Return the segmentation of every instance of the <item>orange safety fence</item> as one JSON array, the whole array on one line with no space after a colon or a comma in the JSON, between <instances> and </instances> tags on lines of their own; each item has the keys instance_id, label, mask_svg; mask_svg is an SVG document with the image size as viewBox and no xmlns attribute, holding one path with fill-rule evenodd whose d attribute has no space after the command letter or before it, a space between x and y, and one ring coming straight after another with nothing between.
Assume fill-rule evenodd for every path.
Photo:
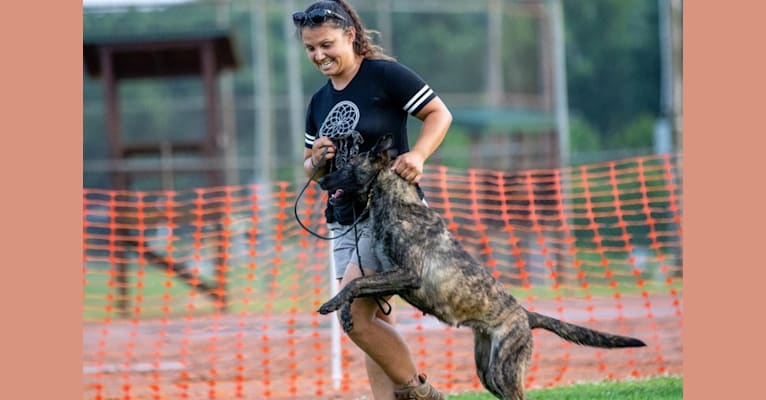
<instances>
[{"instance_id":1,"label":"orange safety fence","mask_svg":"<svg viewBox=\"0 0 766 400\"><path fill-rule=\"evenodd\" d=\"M320 315L314 311L331 296L328 243L313 237L296 223L292 207L303 182L267 185L242 185L182 191L133 192L84 189L83 218L84 319L83 342L84 397L94 399L349 399L370 396L362 355L345 335L339 334L335 317ZM564 169L512 172L453 169L430 165L421 183L430 207L439 211L468 251L483 263L527 308L593 328L638 337L648 344L647 348L607 350L575 346L546 331L534 332L535 349L526 384L529 389L585 381L681 374L682 283L680 155L660 155ZM449 393L483 391L475 373L470 329L449 327L396 300L397 329L405 337L417 365L439 389ZM327 234L322 210L327 196L312 183L297 207L302 222L320 233Z\"/></svg>"}]
</instances>

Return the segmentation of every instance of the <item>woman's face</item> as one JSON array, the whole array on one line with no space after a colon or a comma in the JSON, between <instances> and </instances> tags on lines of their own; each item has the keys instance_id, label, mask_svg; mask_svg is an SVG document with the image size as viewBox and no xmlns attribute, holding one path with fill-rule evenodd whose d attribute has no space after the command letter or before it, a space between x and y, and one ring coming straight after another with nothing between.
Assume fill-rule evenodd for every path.
<instances>
[{"instance_id":1,"label":"woman's face","mask_svg":"<svg viewBox=\"0 0 766 400\"><path fill-rule=\"evenodd\" d=\"M308 57L317 67L322 74L331 78L336 77L343 77L345 73L350 73L354 70L356 59L353 47L354 32L353 28L344 29L335 27L331 24L325 23L321 25L303 28L301 34L305 50Z\"/></svg>"}]
</instances>

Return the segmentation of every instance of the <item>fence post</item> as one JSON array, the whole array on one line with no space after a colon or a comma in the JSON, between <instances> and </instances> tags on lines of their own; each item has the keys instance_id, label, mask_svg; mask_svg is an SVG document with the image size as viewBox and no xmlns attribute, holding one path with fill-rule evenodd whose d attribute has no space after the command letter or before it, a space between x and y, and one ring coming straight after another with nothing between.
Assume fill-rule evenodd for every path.
<instances>
[{"instance_id":1,"label":"fence post","mask_svg":"<svg viewBox=\"0 0 766 400\"><path fill-rule=\"evenodd\" d=\"M342 377L341 354L341 341L340 324L333 320L331 323L331 365L333 388L336 390L340 389ZM329 245L328 253L329 255L329 261L330 297L334 296L339 291L339 284L335 275L335 265L332 248L333 249L334 240L328 241Z\"/></svg>"}]
</instances>

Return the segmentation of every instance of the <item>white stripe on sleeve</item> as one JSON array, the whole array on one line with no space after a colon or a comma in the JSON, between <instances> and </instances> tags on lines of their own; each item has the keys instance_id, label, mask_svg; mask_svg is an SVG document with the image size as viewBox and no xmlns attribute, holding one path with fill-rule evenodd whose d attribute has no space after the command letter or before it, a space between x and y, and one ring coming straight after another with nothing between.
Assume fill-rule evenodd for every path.
<instances>
[{"instance_id":1,"label":"white stripe on sleeve","mask_svg":"<svg viewBox=\"0 0 766 400\"><path fill-rule=\"evenodd\" d=\"M315 140L315 137L310 135L307 133L305 133L305 144L309 146L312 146Z\"/></svg>"},{"instance_id":2,"label":"white stripe on sleeve","mask_svg":"<svg viewBox=\"0 0 766 400\"><path fill-rule=\"evenodd\" d=\"M419 100L406 112L411 113L419 107L427 98L433 94L433 90L429 89L425 94L421 96Z\"/></svg>"},{"instance_id":3,"label":"white stripe on sleeve","mask_svg":"<svg viewBox=\"0 0 766 400\"><path fill-rule=\"evenodd\" d=\"M403 109L409 113L410 113L412 109L414 109L415 108L411 106L418 101L425 92L429 91L432 93L434 92L430 89L428 85L426 84L414 95L412 97L405 105Z\"/></svg>"}]
</instances>

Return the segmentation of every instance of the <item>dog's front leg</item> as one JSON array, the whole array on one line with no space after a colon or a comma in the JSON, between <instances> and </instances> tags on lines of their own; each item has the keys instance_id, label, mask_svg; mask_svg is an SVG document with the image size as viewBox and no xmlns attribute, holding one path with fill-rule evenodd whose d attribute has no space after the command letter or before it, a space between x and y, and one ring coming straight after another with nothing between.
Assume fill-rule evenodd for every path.
<instances>
[{"instance_id":1,"label":"dog's front leg","mask_svg":"<svg viewBox=\"0 0 766 400\"><path fill-rule=\"evenodd\" d=\"M354 298L361 297L381 297L396 294L403 290L408 290L420 288L421 281L419 276L409 269L398 268L373 275L369 275L357 278L351 281L338 293L319 308L318 312L324 315L339 309L344 304L352 302Z\"/></svg>"},{"instance_id":2,"label":"dog's front leg","mask_svg":"<svg viewBox=\"0 0 766 400\"><path fill-rule=\"evenodd\" d=\"M351 315L351 302L347 302L341 306L340 311L339 309L340 315L340 321L344 332L348 333L352 331L353 327L353 319Z\"/></svg>"}]
</instances>

